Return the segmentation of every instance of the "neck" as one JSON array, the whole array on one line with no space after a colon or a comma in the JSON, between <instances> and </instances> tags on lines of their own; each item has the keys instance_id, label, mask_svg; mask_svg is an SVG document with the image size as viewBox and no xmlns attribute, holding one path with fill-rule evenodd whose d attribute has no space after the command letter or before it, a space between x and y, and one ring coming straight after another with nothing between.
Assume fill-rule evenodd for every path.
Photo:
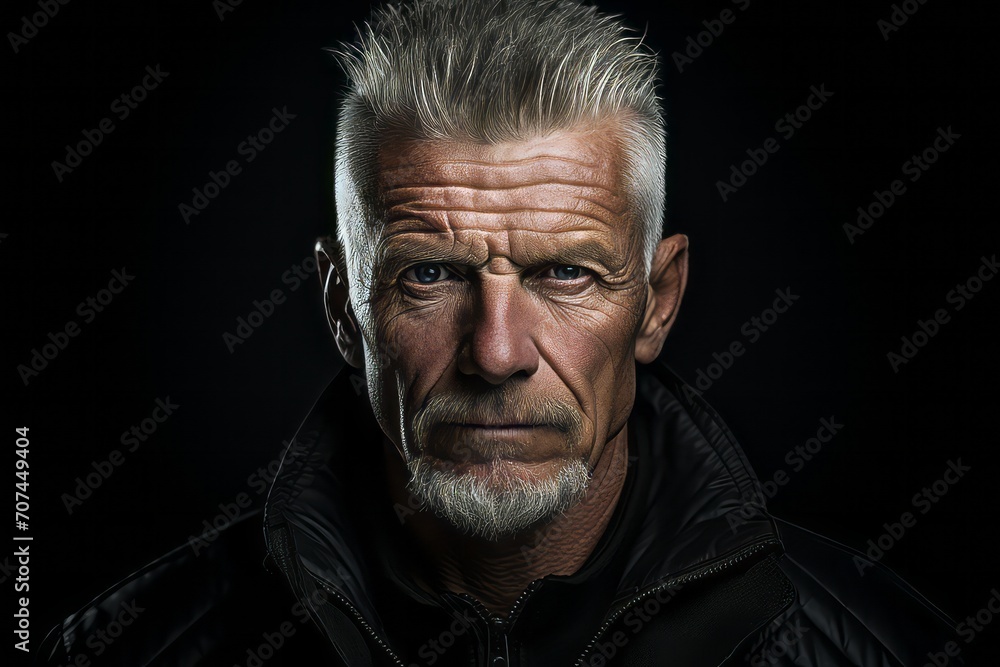
<instances>
[{"instance_id":1,"label":"neck","mask_svg":"<svg viewBox=\"0 0 1000 667\"><path fill-rule=\"evenodd\" d=\"M506 616L517 598L534 581L548 575L572 575L581 568L604 533L611 519L623 488L627 470L627 425L607 443L595 468L585 497L581 502L550 521L498 542L460 534L447 522L426 511L419 511L408 517L403 525L432 569L431 575L442 588L454 593L466 593L478 599L493 613ZM407 473L394 448L386 453L390 456L389 475L390 491L395 502L408 507Z\"/></svg>"}]
</instances>

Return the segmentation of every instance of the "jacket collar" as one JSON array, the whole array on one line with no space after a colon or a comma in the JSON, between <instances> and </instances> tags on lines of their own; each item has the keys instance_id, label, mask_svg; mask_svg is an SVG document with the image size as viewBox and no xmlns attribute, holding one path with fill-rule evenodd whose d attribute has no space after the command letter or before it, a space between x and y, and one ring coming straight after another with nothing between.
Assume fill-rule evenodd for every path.
<instances>
[{"instance_id":1,"label":"jacket collar","mask_svg":"<svg viewBox=\"0 0 1000 667\"><path fill-rule=\"evenodd\" d=\"M626 486L610 526L581 570L568 577L547 576L532 601L532 615L543 626L547 610L578 600L597 610L596 623L616 605L665 580L707 567L759 545L777 543L777 531L763 507L761 488L741 449L723 422L701 397L662 364L638 368L635 406L629 422L630 454ZM372 413L362 378L347 367L329 384L288 447L265 506L265 533L271 557L279 563L300 597L305 596L307 573L340 594L377 633L385 631L377 602L387 579L424 604L447 602L450 595L432 599L400 574L399 564L406 553L401 541L397 508L392 508L382 473L382 435Z\"/></svg>"}]
</instances>

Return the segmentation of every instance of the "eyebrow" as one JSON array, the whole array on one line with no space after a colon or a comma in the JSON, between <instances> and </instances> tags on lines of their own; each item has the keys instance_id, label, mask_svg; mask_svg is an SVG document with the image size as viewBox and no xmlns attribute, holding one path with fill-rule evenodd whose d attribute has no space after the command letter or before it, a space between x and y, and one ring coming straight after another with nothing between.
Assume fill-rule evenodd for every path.
<instances>
[{"instance_id":1,"label":"eyebrow","mask_svg":"<svg viewBox=\"0 0 1000 667\"><path fill-rule=\"evenodd\" d=\"M483 243L468 244L458 243L455 237L430 233L426 229L399 233L385 237L379 242L376 252L376 264L385 278L393 277L409 266L425 262L436 262L467 265L473 267L483 267L489 260ZM572 240L572 237L591 233L583 230L512 230L534 235L560 234L568 239L554 248L532 242L530 238L515 239L510 259L520 266L529 267L551 264L579 265L606 273L618 273L627 263L627 254L592 238Z\"/></svg>"},{"instance_id":2,"label":"eyebrow","mask_svg":"<svg viewBox=\"0 0 1000 667\"><path fill-rule=\"evenodd\" d=\"M432 230L414 230L383 237L377 244L375 254L375 265L384 277L393 277L406 267L425 262L436 262L475 265L482 264L476 257L476 247L458 242L452 235L450 244L444 236L428 233Z\"/></svg>"},{"instance_id":3,"label":"eyebrow","mask_svg":"<svg viewBox=\"0 0 1000 667\"><path fill-rule=\"evenodd\" d=\"M549 248L529 243L520 244L517 250L518 259L523 257L527 265L552 264L562 264L579 265L599 269L610 272L618 270L625 263L626 257L618 257L619 253L614 248L591 238L567 242L556 248ZM568 236L586 233L569 231L561 233Z\"/></svg>"}]
</instances>

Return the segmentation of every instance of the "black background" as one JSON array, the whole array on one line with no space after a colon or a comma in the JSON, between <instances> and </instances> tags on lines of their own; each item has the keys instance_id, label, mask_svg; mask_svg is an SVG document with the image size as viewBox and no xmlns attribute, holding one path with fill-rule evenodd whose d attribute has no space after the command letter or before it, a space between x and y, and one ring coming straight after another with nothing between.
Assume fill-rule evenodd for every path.
<instances>
[{"instance_id":1,"label":"black background","mask_svg":"<svg viewBox=\"0 0 1000 667\"><path fill-rule=\"evenodd\" d=\"M15 54L7 42L5 173L8 207L0 232L4 296L4 436L14 450L14 426L30 426L33 646L52 624L134 569L184 541L242 491L263 502L247 477L273 460L341 362L326 333L316 277L295 290L281 276L311 255L313 240L331 227L335 95L342 86L340 72L321 48L349 38L368 4L245 1L220 19L211 1L192 3L68 3ZM691 280L664 358L690 382L736 339L748 350L704 393L736 432L762 480L787 466L784 454L814 435L822 417L835 417L845 428L768 503L774 513L861 548L912 507L911 498L958 459L972 468L882 559L957 620L979 611L1000 581L996 568L996 390L999 280L989 282L960 312L945 296L1000 250L996 228L996 74L988 53L998 19L995 4L928 1L886 40L876 23L894 11L888 2L849 4L751 0L748 8L722 1L600 4L627 17L661 54L669 129L668 228L691 238ZM70 515L62 498L120 443L120 434L150 415L158 397L181 407ZM852 245L842 226L899 177L908 190ZM952 317L911 361L894 372L886 356L940 307ZM275 288L288 299L231 354L221 337ZM715 185L770 136L781 148L724 203ZM187 225L177 208L234 158L244 170ZM83 329L27 386L16 370L72 319ZM50 166L108 116L116 128L60 183ZM931 144L941 126L961 136L918 181L911 183L900 165ZM737 18L680 73L671 57L728 7ZM84 324L76 305L101 290L122 266L136 278L92 322ZM786 287L800 298L752 345L740 330ZM109 107L157 64L170 75L123 121ZM251 164L236 149L284 107L296 117ZM834 95L787 141L773 127L822 84ZM16 31L38 5L18 0L2 12L3 31ZM968 649L985 653L1000 637L1000 624L993 624Z\"/></svg>"}]
</instances>

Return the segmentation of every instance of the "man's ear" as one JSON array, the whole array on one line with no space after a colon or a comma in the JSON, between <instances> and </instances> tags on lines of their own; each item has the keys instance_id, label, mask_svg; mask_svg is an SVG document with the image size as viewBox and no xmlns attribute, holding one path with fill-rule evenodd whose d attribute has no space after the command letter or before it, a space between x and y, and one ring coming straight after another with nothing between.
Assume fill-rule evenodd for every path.
<instances>
[{"instance_id":1,"label":"man's ear","mask_svg":"<svg viewBox=\"0 0 1000 667\"><path fill-rule=\"evenodd\" d=\"M655 251L651 266L645 312L635 344L635 359L641 363L650 363L656 359L676 318L679 306L686 286L688 273L688 237L682 234L677 234L660 241Z\"/></svg>"},{"instance_id":2,"label":"man's ear","mask_svg":"<svg viewBox=\"0 0 1000 667\"><path fill-rule=\"evenodd\" d=\"M338 348L347 363L356 368L363 367L363 346L356 317L350 302L344 256L341 245L335 238L327 236L318 238L315 247L315 254L328 324L336 342Z\"/></svg>"}]
</instances>

